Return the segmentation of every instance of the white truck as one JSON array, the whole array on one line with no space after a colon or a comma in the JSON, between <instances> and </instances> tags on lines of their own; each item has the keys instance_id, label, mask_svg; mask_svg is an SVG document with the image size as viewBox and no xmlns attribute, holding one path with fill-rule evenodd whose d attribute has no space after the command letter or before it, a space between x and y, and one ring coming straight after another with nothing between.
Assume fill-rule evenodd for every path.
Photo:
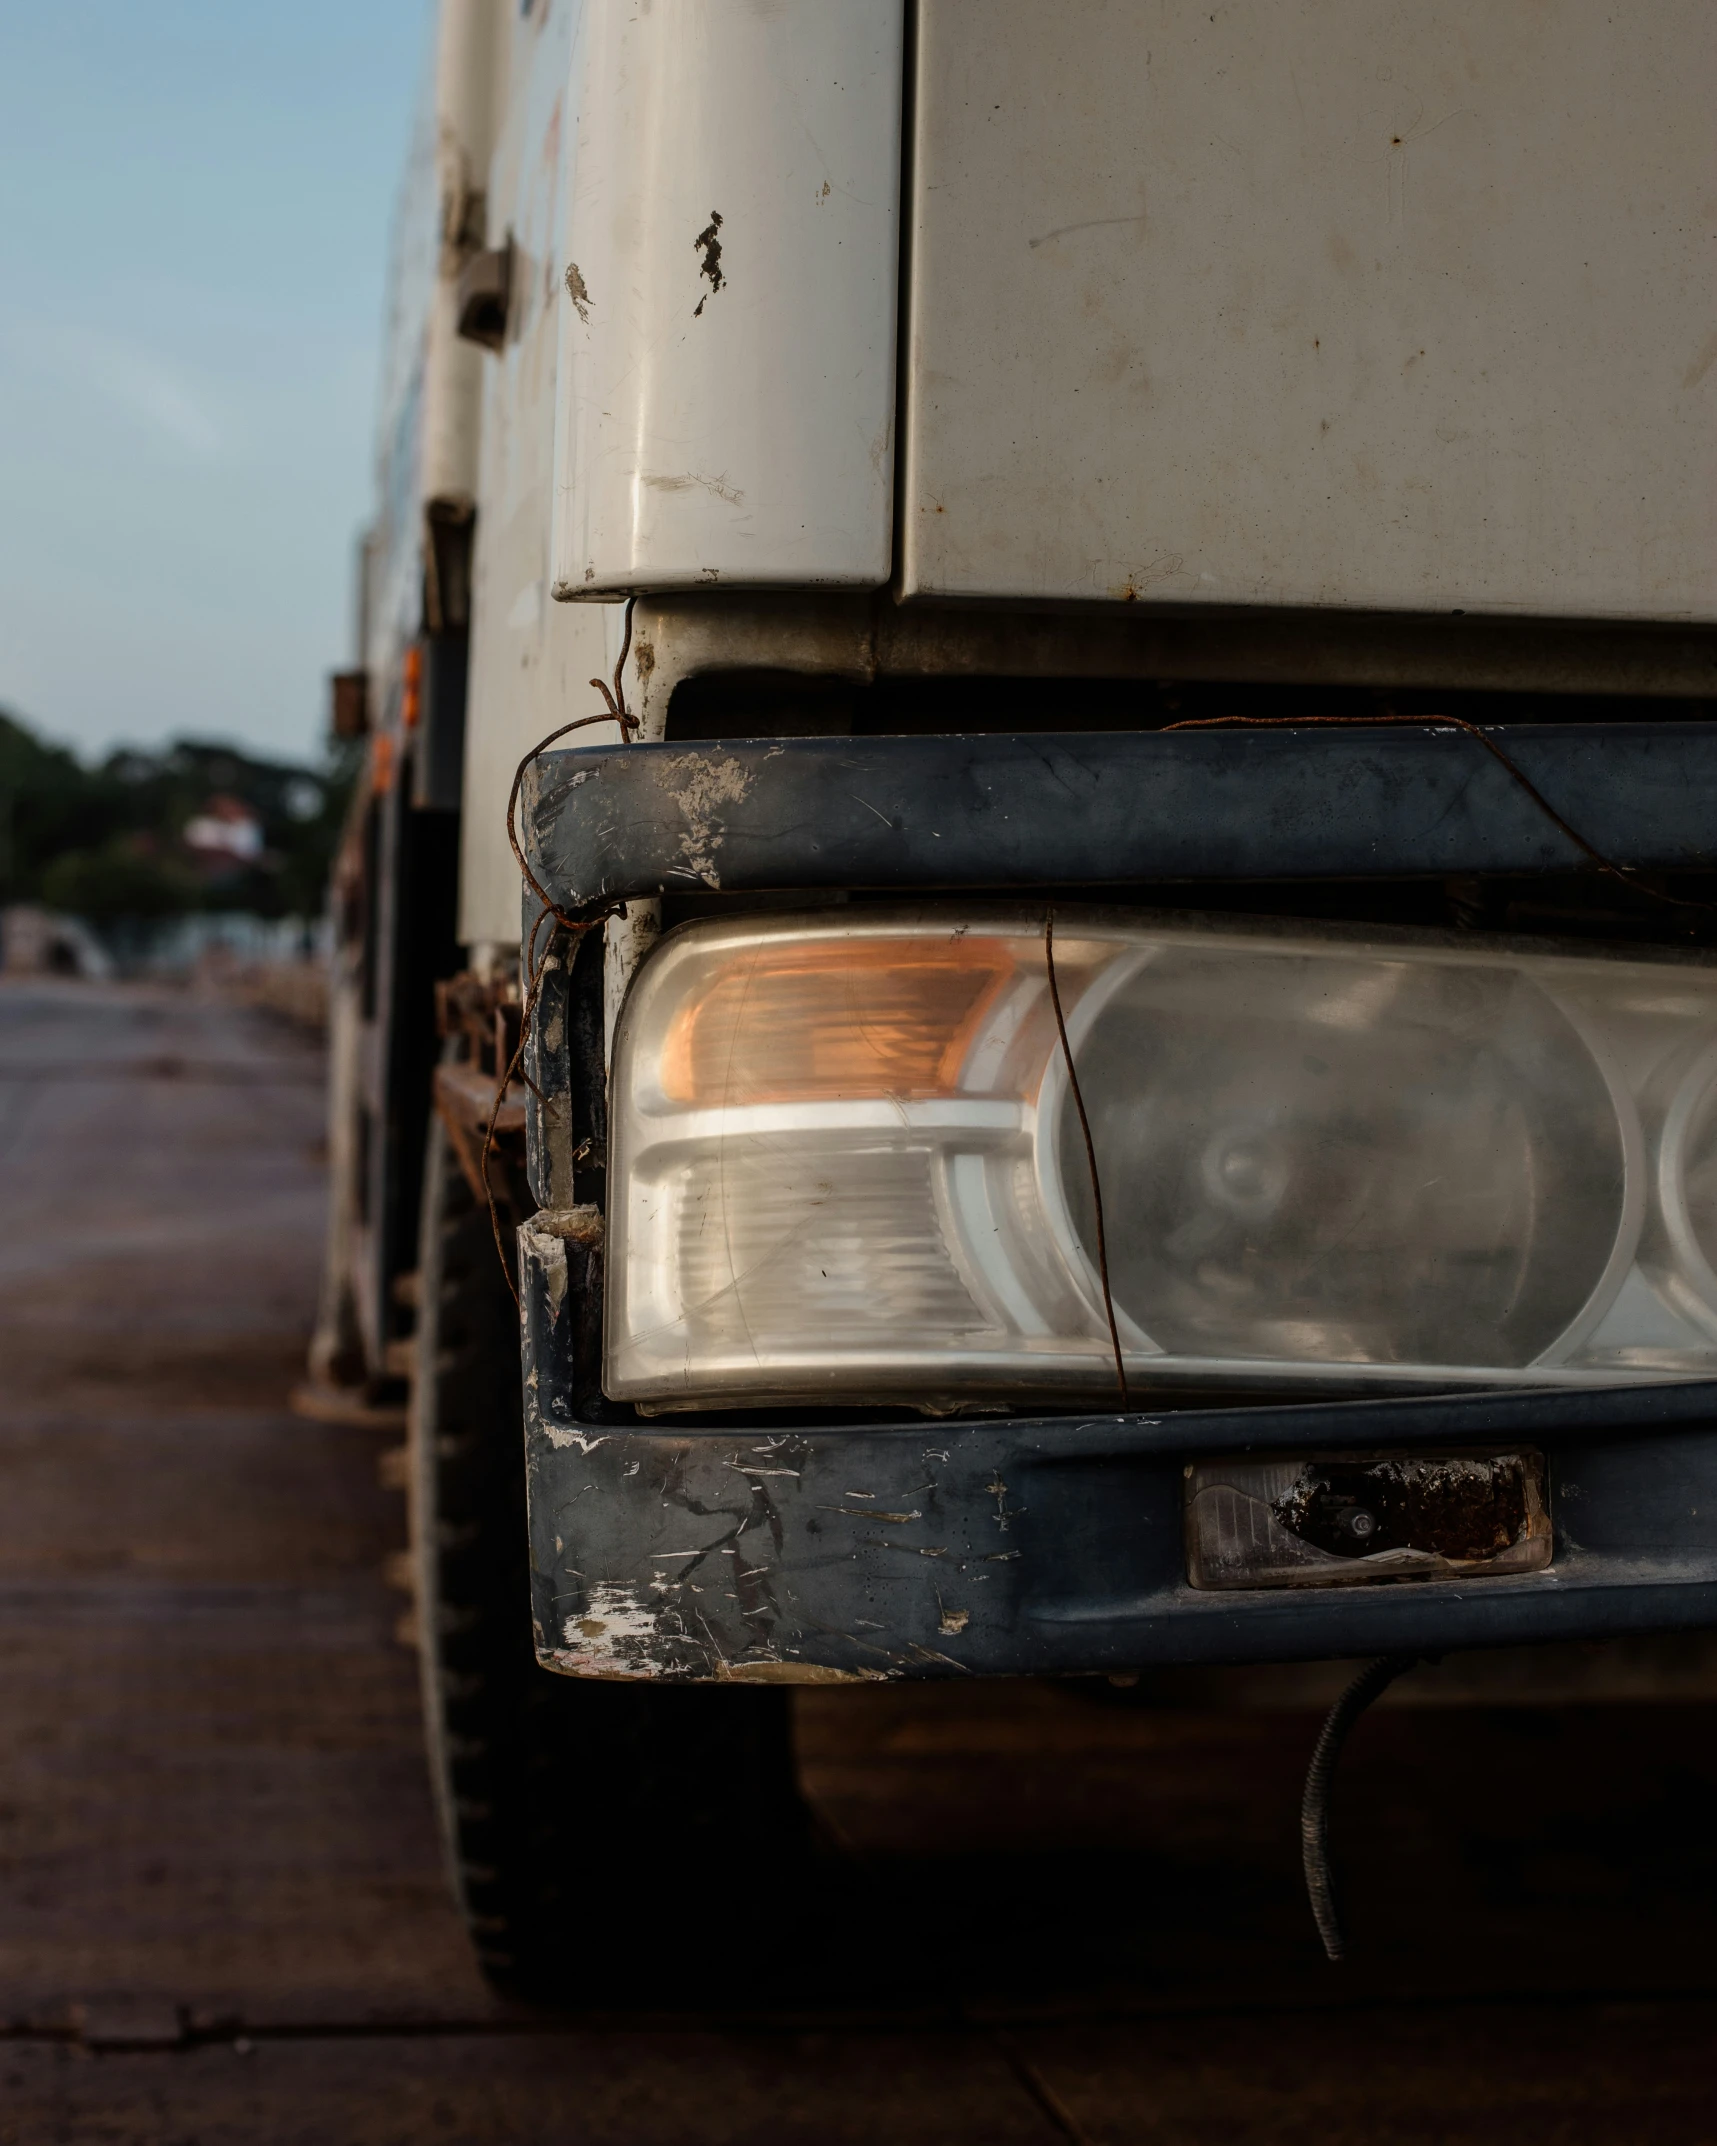
<instances>
[{"instance_id":1,"label":"white truck","mask_svg":"<svg viewBox=\"0 0 1717 2146\"><path fill-rule=\"evenodd\" d=\"M445 531L474 531L462 779L452 797L404 685L376 733L382 817L459 804L458 918L438 939L382 843L363 881L418 995L383 1012L404 1037L441 973L441 1063L419 1039L395 1051L405 1088L369 1104L398 1185L394 1249L371 1267L359 1370L370 1390L412 1351L414 1531L427 1718L460 1890L490 1970L540 1985L570 1973L568 1937L646 1881L567 1852L570 1807L778 1854L801 1836L784 1709L797 1682L1139 1672L1157 1665L1416 1654L1709 1625L1717 1615L1717 450L1711 105L1717 17L1696 1L1478 0L443 0L441 253L427 350L483 372L476 473L413 491L419 676L431 675Z\"/></svg>"}]
</instances>

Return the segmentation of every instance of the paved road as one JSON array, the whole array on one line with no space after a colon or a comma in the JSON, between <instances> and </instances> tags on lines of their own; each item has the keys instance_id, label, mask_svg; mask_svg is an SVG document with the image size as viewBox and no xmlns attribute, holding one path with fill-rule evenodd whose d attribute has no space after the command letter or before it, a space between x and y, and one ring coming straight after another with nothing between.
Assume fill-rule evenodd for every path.
<instances>
[{"instance_id":1,"label":"paved road","mask_svg":"<svg viewBox=\"0 0 1717 2146\"><path fill-rule=\"evenodd\" d=\"M552 2142L557 2146L875 2140L1251 2146L1251 2142L1717 2142L1717 1740L1706 1705L1384 1709L1355 1738L1337 1812L1356 1943L1349 1968L1326 1970L1312 1945L1294 1865L1294 1803L1316 1716L1289 1709L1210 1713L1177 1693L1018 1687L811 1693L798 1716L802 1771L838 1853L809 1893L777 1901L768 1880L690 1895L649 2010L569 2021L500 2006L473 1973L442 1885L414 1724L414 1673L382 1569L402 1539L400 1500L378 1480L379 1437L304 1423L285 1412L313 1297L320 1207L318 1057L307 1042L260 1017L163 991L0 982L0 2011L0 2142ZM1685 1651L1657 1661L1666 1692L1702 1672Z\"/></svg>"}]
</instances>

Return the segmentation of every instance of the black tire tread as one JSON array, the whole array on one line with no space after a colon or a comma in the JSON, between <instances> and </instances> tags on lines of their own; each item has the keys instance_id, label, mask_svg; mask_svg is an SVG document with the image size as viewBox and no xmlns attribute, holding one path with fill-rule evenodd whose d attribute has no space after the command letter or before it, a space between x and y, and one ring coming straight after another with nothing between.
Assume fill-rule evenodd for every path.
<instances>
[{"instance_id":1,"label":"black tire tread","mask_svg":"<svg viewBox=\"0 0 1717 2146\"><path fill-rule=\"evenodd\" d=\"M450 1875L486 1974L537 1997L569 1988L596 1944L609 1964L631 1939L647 1954L656 1907L683 1893L688 1866L711 1879L762 1854L790 1859L805 1846L807 1827L794 1782L787 1693L766 1689L597 1682L558 1677L537 1666L531 1629L518 1315L498 1258L488 1210L478 1203L436 1124L426 1159L416 1363L410 1425L411 1531L426 1742Z\"/></svg>"}]
</instances>

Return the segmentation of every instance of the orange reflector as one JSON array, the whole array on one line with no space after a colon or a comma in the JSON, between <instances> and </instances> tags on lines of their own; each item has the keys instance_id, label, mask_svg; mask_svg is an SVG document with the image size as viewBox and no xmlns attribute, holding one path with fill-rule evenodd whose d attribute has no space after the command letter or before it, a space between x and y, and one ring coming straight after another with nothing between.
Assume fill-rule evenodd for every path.
<instances>
[{"instance_id":1,"label":"orange reflector","mask_svg":"<svg viewBox=\"0 0 1717 2146\"><path fill-rule=\"evenodd\" d=\"M1015 966L1003 941L973 938L939 942L892 940L847 939L816 945L763 946L732 961L703 996L681 1010L672 1023L661 1060L663 1087L672 1100L699 1106L843 1097L922 1097L953 1093L975 1030Z\"/></svg>"},{"instance_id":2,"label":"orange reflector","mask_svg":"<svg viewBox=\"0 0 1717 2146\"><path fill-rule=\"evenodd\" d=\"M404 655L401 712L401 726L408 732L416 728L421 716L423 656L421 644L414 642L407 647Z\"/></svg>"}]
</instances>

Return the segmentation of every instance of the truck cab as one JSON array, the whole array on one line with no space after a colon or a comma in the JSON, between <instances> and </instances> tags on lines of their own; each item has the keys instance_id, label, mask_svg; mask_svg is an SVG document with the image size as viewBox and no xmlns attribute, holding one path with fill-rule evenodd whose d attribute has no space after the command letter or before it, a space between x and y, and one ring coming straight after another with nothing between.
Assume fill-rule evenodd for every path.
<instances>
[{"instance_id":1,"label":"truck cab","mask_svg":"<svg viewBox=\"0 0 1717 2146\"><path fill-rule=\"evenodd\" d=\"M411 1451L426 1707L456 1879L493 1972L552 1981L564 1919L637 1874L593 1875L566 1844L568 1796L725 1840L802 1841L786 1719L796 1683L1136 1674L1153 1666L1419 1654L1707 1626L1717 1611L1717 1042L1712 381L1708 10L1485 9L851 0L791 11L695 0L630 10L531 0L495 14L495 139L481 232L455 277L455 319L483 354L456 926L421 1204Z\"/></svg>"}]
</instances>

